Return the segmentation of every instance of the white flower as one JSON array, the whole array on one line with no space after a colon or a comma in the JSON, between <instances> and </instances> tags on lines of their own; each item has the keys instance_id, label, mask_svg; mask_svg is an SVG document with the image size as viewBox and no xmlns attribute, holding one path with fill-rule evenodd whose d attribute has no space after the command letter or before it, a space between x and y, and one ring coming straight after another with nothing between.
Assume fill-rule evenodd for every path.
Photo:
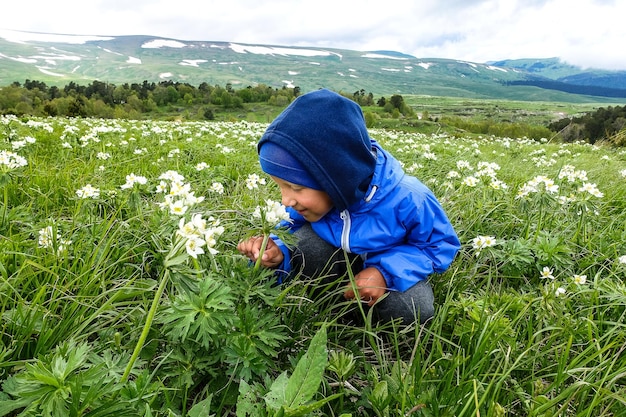
<instances>
[{"instance_id":1,"label":"white flower","mask_svg":"<svg viewBox=\"0 0 626 417\"><path fill-rule=\"evenodd\" d=\"M185 205L185 204L184 200L177 200L176 202L172 203L169 204L170 213L176 215L184 215L187 211L189 206Z\"/></svg>"},{"instance_id":2,"label":"white flower","mask_svg":"<svg viewBox=\"0 0 626 417\"><path fill-rule=\"evenodd\" d=\"M542 278L546 278L554 280L556 278L553 276L553 272L552 269L546 266L547 267L543 267L542 271L540 273L540 277Z\"/></svg>"},{"instance_id":3,"label":"white flower","mask_svg":"<svg viewBox=\"0 0 626 417\"><path fill-rule=\"evenodd\" d=\"M475 187L478 183L478 179L472 176L468 176L463 180L462 184L469 187Z\"/></svg>"},{"instance_id":4,"label":"white flower","mask_svg":"<svg viewBox=\"0 0 626 417\"><path fill-rule=\"evenodd\" d=\"M142 176L138 176L133 173L132 173L126 176L126 183L121 186L122 189L125 189L132 188L136 182L138 184L142 184L142 185L147 183L147 178Z\"/></svg>"},{"instance_id":5,"label":"white flower","mask_svg":"<svg viewBox=\"0 0 626 417\"><path fill-rule=\"evenodd\" d=\"M466 169L471 169L471 166L469 162L464 160L460 160L456 162L457 169L461 170Z\"/></svg>"},{"instance_id":6,"label":"white flower","mask_svg":"<svg viewBox=\"0 0 626 417\"><path fill-rule=\"evenodd\" d=\"M158 179L168 180L172 182L180 182L184 181L184 176L175 171L171 170L169 170L159 176Z\"/></svg>"},{"instance_id":7,"label":"white flower","mask_svg":"<svg viewBox=\"0 0 626 417\"><path fill-rule=\"evenodd\" d=\"M254 174L249 174L246 180L246 187L251 190L258 188L258 184L264 185L266 184L265 179L260 177L258 174L252 173Z\"/></svg>"},{"instance_id":8,"label":"white flower","mask_svg":"<svg viewBox=\"0 0 626 417\"><path fill-rule=\"evenodd\" d=\"M94 187L90 184L87 184L87 185L80 189L76 191L77 196L84 199L91 198L98 198L100 194L100 190Z\"/></svg>"},{"instance_id":9,"label":"white flower","mask_svg":"<svg viewBox=\"0 0 626 417\"><path fill-rule=\"evenodd\" d=\"M189 193L191 189L191 185L189 183L185 183L181 181L176 180L171 182L171 186L170 188L169 195L176 196L183 196Z\"/></svg>"},{"instance_id":10,"label":"white flower","mask_svg":"<svg viewBox=\"0 0 626 417\"><path fill-rule=\"evenodd\" d=\"M73 242L66 239L61 238L57 233L55 243L55 233L51 225L39 230L38 245L43 248L52 248L56 245L56 252L58 256Z\"/></svg>"},{"instance_id":11,"label":"white flower","mask_svg":"<svg viewBox=\"0 0 626 417\"><path fill-rule=\"evenodd\" d=\"M573 281L577 284L581 285L586 283L587 276L585 275L581 275L575 274L573 277Z\"/></svg>"},{"instance_id":12,"label":"white flower","mask_svg":"<svg viewBox=\"0 0 626 417\"><path fill-rule=\"evenodd\" d=\"M258 218L263 218L264 214L265 221L270 224L276 224L283 220L286 221L291 221L291 220L285 206L278 202L267 199L266 202L266 206L264 207L257 206L253 213L253 217Z\"/></svg>"},{"instance_id":13,"label":"white flower","mask_svg":"<svg viewBox=\"0 0 626 417\"><path fill-rule=\"evenodd\" d=\"M197 164L195 168L197 171L201 171L209 167L209 165L205 162L201 162Z\"/></svg>"},{"instance_id":14,"label":"white flower","mask_svg":"<svg viewBox=\"0 0 626 417\"><path fill-rule=\"evenodd\" d=\"M494 189L499 190L507 189L508 187L508 185L502 181L501 181L497 179L493 179L490 184L490 187Z\"/></svg>"},{"instance_id":15,"label":"white flower","mask_svg":"<svg viewBox=\"0 0 626 417\"><path fill-rule=\"evenodd\" d=\"M559 297L560 296L565 294L566 292L565 288L562 287L558 287L555 291L555 296Z\"/></svg>"},{"instance_id":16,"label":"white flower","mask_svg":"<svg viewBox=\"0 0 626 417\"><path fill-rule=\"evenodd\" d=\"M196 226L191 222L186 222L186 219L184 217L179 220L179 228L177 234L182 237L189 239L193 237L198 237L198 232Z\"/></svg>"},{"instance_id":17,"label":"white flower","mask_svg":"<svg viewBox=\"0 0 626 417\"><path fill-rule=\"evenodd\" d=\"M215 192L219 194L223 194L225 190L223 184L222 184L218 182L213 182L212 187L211 185L210 191Z\"/></svg>"},{"instance_id":18,"label":"white flower","mask_svg":"<svg viewBox=\"0 0 626 417\"><path fill-rule=\"evenodd\" d=\"M11 144L13 150L18 150L26 146L26 142L24 141L13 141Z\"/></svg>"},{"instance_id":19,"label":"white flower","mask_svg":"<svg viewBox=\"0 0 626 417\"><path fill-rule=\"evenodd\" d=\"M604 194L598 190L597 185L594 183L584 183L583 186L579 187L578 191L581 192L587 192L592 195L596 197L601 198L605 195Z\"/></svg>"},{"instance_id":20,"label":"white flower","mask_svg":"<svg viewBox=\"0 0 626 417\"><path fill-rule=\"evenodd\" d=\"M477 256L479 255L481 250L487 247L491 247L496 245L497 241L495 237L493 236L478 236L472 240L472 246L476 251L477 249Z\"/></svg>"},{"instance_id":21,"label":"white flower","mask_svg":"<svg viewBox=\"0 0 626 417\"><path fill-rule=\"evenodd\" d=\"M623 255L618 258L618 262L621 264L626 264L626 255Z\"/></svg>"},{"instance_id":22,"label":"white flower","mask_svg":"<svg viewBox=\"0 0 626 417\"><path fill-rule=\"evenodd\" d=\"M156 193L167 193L168 187L168 183L162 180L161 180L157 186L156 189Z\"/></svg>"},{"instance_id":23,"label":"white flower","mask_svg":"<svg viewBox=\"0 0 626 417\"><path fill-rule=\"evenodd\" d=\"M0 153L0 169L4 170L4 171L8 170L12 170L18 168L28 165L27 160L23 157L15 153L10 151L2 150ZM2 166L4 166L8 169L2 169Z\"/></svg>"},{"instance_id":24,"label":"white flower","mask_svg":"<svg viewBox=\"0 0 626 417\"><path fill-rule=\"evenodd\" d=\"M47 248L52 246L53 236L53 231L52 226L47 226L46 228L39 230L39 235L38 244L40 247Z\"/></svg>"},{"instance_id":25,"label":"white flower","mask_svg":"<svg viewBox=\"0 0 626 417\"><path fill-rule=\"evenodd\" d=\"M197 258L197 254L204 254L204 250L201 248L206 244L205 240L198 237L191 237L186 241L185 245L187 253L193 258Z\"/></svg>"}]
</instances>

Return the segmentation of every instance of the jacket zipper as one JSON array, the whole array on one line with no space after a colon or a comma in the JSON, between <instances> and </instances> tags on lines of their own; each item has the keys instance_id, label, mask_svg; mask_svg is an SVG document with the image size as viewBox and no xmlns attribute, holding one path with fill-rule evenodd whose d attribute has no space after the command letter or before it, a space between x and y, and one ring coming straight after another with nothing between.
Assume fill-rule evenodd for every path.
<instances>
[{"instance_id":1,"label":"jacket zipper","mask_svg":"<svg viewBox=\"0 0 626 417\"><path fill-rule=\"evenodd\" d=\"M341 237L341 246L346 252L350 253L350 240L349 240L351 225L351 220L350 215L348 209L341 211L340 216L343 221L343 227Z\"/></svg>"}]
</instances>

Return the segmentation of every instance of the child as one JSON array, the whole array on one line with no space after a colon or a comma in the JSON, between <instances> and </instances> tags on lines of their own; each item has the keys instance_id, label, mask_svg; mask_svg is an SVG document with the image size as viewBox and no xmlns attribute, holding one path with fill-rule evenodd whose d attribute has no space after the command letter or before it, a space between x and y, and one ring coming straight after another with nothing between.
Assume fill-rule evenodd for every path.
<instances>
[{"instance_id":1,"label":"child","mask_svg":"<svg viewBox=\"0 0 626 417\"><path fill-rule=\"evenodd\" d=\"M386 322L400 318L403 324L423 323L434 315L434 296L427 277L434 272L441 273L449 267L460 247L460 243L443 209L431 191L417 179L404 173L398 161L369 137L361 109L355 102L329 90L322 89L299 96L271 123L258 143L259 160L262 168L279 186L283 202L291 218L291 223L283 222L298 239L294 248L289 248L276 238L269 241L260 261L263 266L287 273L289 277L299 276L314 277L324 273L324 282L346 276L348 265L354 274L356 290L346 281L343 297L360 301L373 308L376 320ZM259 236L238 243L238 250L256 263L262 242ZM349 254L350 266L345 263L344 250Z\"/></svg>"}]
</instances>

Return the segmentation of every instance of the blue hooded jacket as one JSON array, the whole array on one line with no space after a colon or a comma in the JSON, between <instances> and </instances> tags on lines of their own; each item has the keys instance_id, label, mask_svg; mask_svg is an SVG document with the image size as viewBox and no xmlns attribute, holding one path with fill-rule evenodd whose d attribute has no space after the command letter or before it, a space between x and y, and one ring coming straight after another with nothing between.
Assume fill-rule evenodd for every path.
<instances>
[{"instance_id":1,"label":"blue hooded jacket","mask_svg":"<svg viewBox=\"0 0 626 417\"><path fill-rule=\"evenodd\" d=\"M360 107L352 101L328 90L318 90L299 97L270 125L259 142L259 150L267 140L283 147L293 155L331 198L334 208L317 222L311 223L312 229L323 239L332 245L362 256L365 267L376 267L385 278L389 290L405 291L434 272L441 273L449 267L460 247L460 242L442 207L432 192L416 178L405 174L399 162L369 137ZM294 210L287 208L293 222L280 224L295 231L307 221ZM289 251L281 242L278 242L286 258L279 269L289 273Z\"/></svg>"}]
</instances>

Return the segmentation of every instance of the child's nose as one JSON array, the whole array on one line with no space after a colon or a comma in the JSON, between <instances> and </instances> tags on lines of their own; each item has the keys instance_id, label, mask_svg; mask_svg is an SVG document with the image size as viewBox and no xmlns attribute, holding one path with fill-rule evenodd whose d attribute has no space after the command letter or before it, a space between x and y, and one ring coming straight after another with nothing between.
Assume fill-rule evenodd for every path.
<instances>
[{"instance_id":1,"label":"child's nose","mask_svg":"<svg viewBox=\"0 0 626 417\"><path fill-rule=\"evenodd\" d=\"M291 207L295 205L296 203L295 199L288 194L286 193L282 193L284 194L281 194L282 199L281 203L285 206L287 207Z\"/></svg>"}]
</instances>

